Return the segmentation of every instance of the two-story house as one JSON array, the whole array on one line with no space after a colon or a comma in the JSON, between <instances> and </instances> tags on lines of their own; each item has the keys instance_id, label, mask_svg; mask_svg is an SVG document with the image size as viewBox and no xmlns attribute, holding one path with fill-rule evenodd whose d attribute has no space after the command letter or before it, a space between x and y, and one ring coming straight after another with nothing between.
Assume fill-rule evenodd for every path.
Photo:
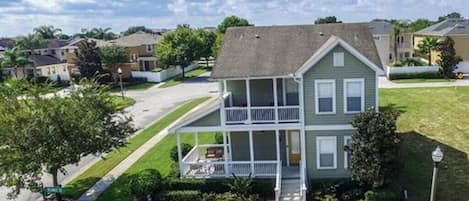
<instances>
[{"instance_id":1,"label":"two-story house","mask_svg":"<svg viewBox=\"0 0 469 201\"><path fill-rule=\"evenodd\" d=\"M351 136L354 129L350 123L355 115L371 107L378 109L378 74L382 72L382 65L367 23L355 23L351 24L335 24L231 28L227 30L223 44L210 78L219 82L219 94L218 101L212 101L171 129L177 136L181 177L210 178L229 177L233 174L243 176L276 178L276 199L304 200L307 181L311 179L350 177L348 167L350 156L344 151L344 147L351 142ZM198 143L198 134L205 132L220 132L223 136L223 144L202 145ZM195 146L188 154L183 155L181 149L181 135L195 133Z\"/></svg>"}]
</instances>

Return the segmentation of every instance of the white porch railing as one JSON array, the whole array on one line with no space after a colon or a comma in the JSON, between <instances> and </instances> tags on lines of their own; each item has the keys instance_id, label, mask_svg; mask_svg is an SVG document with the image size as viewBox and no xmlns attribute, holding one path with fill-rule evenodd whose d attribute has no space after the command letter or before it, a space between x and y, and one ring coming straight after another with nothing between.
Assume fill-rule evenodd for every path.
<instances>
[{"instance_id":1,"label":"white porch railing","mask_svg":"<svg viewBox=\"0 0 469 201\"><path fill-rule=\"evenodd\" d=\"M282 164L280 160L277 164L277 168L276 181L274 190L275 192L275 201L280 201L281 192L282 174Z\"/></svg>"},{"instance_id":2,"label":"white porch railing","mask_svg":"<svg viewBox=\"0 0 469 201\"><path fill-rule=\"evenodd\" d=\"M306 171L302 164L302 162L300 159L300 195L302 199L302 201L306 201L307 193L307 183Z\"/></svg>"},{"instance_id":3,"label":"white porch railing","mask_svg":"<svg viewBox=\"0 0 469 201\"><path fill-rule=\"evenodd\" d=\"M223 147L223 145L211 144L213 145L199 145L195 147L182 159L181 168L183 173L182 177L222 177L231 176L234 174L237 176L267 177L274 177L278 174L277 166L278 162L273 160L273 161L235 161L224 161L223 157L219 158L211 158L209 159L205 157L204 153L201 152L201 149L211 147ZM225 162L227 165L228 170L225 170Z\"/></svg>"},{"instance_id":4,"label":"white porch railing","mask_svg":"<svg viewBox=\"0 0 469 201\"><path fill-rule=\"evenodd\" d=\"M264 123L277 122L282 123L295 122L299 121L299 106L278 106L277 108L272 106L253 106L250 110L246 107L229 107L225 108L226 120L227 123L249 123L249 113L250 115L250 121L253 123ZM276 116L276 108L277 110L277 119Z\"/></svg>"}]
</instances>

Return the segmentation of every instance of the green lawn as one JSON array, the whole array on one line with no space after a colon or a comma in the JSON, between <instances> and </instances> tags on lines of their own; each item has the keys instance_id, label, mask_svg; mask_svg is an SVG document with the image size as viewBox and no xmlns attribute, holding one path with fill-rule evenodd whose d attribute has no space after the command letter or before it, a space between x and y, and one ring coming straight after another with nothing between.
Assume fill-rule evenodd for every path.
<instances>
[{"instance_id":1,"label":"green lawn","mask_svg":"<svg viewBox=\"0 0 469 201\"><path fill-rule=\"evenodd\" d=\"M185 73L185 80L195 77L196 77L210 70L210 67L207 68L205 64L201 64L203 65L199 65L199 67L195 69ZM184 80L180 77L176 77L166 81L165 82L163 85L159 86L159 88L165 88L174 86L183 82Z\"/></svg>"},{"instance_id":2,"label":"green lawn","mask_svg":"<svg viewBox=\"0 0 469 201\"><path fill-rule=\"evenodd\" d=\"M121 96L112 96L112 101L115 106L117 109L118 110L122 110L136 103L136 102L133 98L127 97L122 98Z\"/></svg>"},{"instance_id":3,"label":"green lawn","mask_svg":"<svg viewBox=\"0 0 469 201\"><path fill-rule=\"evenodd\" d=\"M156 85L158 83L144 82L146 83L142 83L134 85L124 87L124 91L140 91L148 89ZM111 89L110 88L110 92L115 93L120 93L121 91L120 87L116 87Z\"/></svg>"},{"instance_id":4,"label":"green lawn","mask_svg":"<svg viewBox=\"0 0 469 201\"><path fill-rule=\"evenodd\" d=\"M155 169L159 170L162 175L167 175L171 169L171 165L173 162L170 157L170 151L172 147L176 145L176 138L174 134L170 134L161 141L156 145L148 152L134 164L107 189L98 197L97 201L106 201L110 200L117 201L130 201L133 199L128 186L131 176L143 170L148 169ZM199 144L214 144L215 140L214 135L216 133L199 133ZM188 143L194 145L194 134L181 134L181 138L183 142Z\"/></svg>"},{"instance_id":5,"label":"green lawn","mask_svg":"<svg viewBox=\"0 0 469 201\"><path fill-rule=\"evenodd\" d=\"M453 82L456 80L452 79L439 78L437 79L404 79L392 80L392 82L400 84L403 83L420 83L437 82Z\"/></svg>"},{"instance_id":6,"label":"green lawn","mask_svg":"<svg viewBox=\"0 0 469 201\"><path fill-rule=\"evenodd\" d=\"M449 87L447 88L425 88L403 89L384 89L380 90L380 94L381 106L385 108L393 107L401 111L401 115L398 120L398 131L402 134L403 140L403 146L400 154L403 160L402 169L395 183L405 189L409 190L410 201L425 201L429 200L432 171L432 166L431 153L437 145L440 145L444 152L445 156L441 166L438 178L437 193L436 200L441 201L469 201L469 195L469 87Z\"/></svg>"},{"instance_id":7,"label":"green lawn","mask_svg":"<svg viewBox=\"0 0 469 201\"><path fill-rule=\"evenodd\" d=\"M193 100L183 105L161 119L143 131L128 140L128 142L126 146L113 151L106 155L104 159L99 161L90 167L90 168L66 185L66 189L67 197L73 198L77 198L85 192L91 187L100 179L134 151L156 134L186 113L209 98L206 97Z\"/></svg>"}]
</instances>

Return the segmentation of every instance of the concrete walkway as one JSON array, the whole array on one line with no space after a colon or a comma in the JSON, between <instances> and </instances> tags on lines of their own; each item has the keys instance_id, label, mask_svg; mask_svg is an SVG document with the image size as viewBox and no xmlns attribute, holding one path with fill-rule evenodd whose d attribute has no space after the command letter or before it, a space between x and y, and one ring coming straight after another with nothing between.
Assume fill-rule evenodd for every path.
<instances>
[{"instance_id":1,"label":"concrete walkway","mask_svg":"<svg viewBox=\"0 0 469 201\"><path fill-rule=\"evenodd\" d=\"M100 180L92 187L83 194L77 201L89 201L96 200L99 195L105 190L120 176L148 151L169 134L168 129L176 125L179 121L192 112L197 110L207 104L211 101L215 101L216 97L212 97L212 98L194 108L164 129L149 140L141 146L120 163L113 169L109 172Z\"/></svg>"},{"instance_id":2,"label":"concrete walkway","mask_svg":"<svg viewBox=\"0 0 469 201\"><path fill-rule=\"evenodd\" d=\"M433 87L442 87L463 86L469 86L469 79L457 80L456 80L452 82L431 82L411 83L400 83L402 84L395 83L389 80L385 77L380 76L382 77L379 77L379 88L412 88Z\"/></svg>"}]
</instances>

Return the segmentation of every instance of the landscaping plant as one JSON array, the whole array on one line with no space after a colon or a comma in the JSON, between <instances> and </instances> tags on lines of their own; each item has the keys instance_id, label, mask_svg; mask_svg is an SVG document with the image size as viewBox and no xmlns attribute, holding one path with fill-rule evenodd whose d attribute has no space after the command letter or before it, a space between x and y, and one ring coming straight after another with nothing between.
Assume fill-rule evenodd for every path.
<instances>
[{"instance_id":1,"label":"landscaping plant","mask_svg":"<svg viewBox=\"0 0 469 201\"><path fill-rule=\"evenodd\" d=\"M456 68L458 63L462 61L461 57L456 55L456 51L454 47L454 42L452 38L447 36L444 40L439 43L438 48L437 48L440 53L440 59L436 62L441 66L440 71L440 73L444 76L450 78L455 78L455 74L454 71Z\"/></svg>"},{"instance_id":2,"label":"landscaping plant","mask_svg":"<svg viewBox=\"0 0 469 201\"><path fill-rule=\"evenodd\" d=\"M158 193L162 190L164 189L164 181L159 171L158 171L154 169L147 169L142 171L135 175L133 175L129 183L129 187L132 194L137 201L146 201L148 196L154 197L151 192Z\"/></svg>"}]
</instances>

